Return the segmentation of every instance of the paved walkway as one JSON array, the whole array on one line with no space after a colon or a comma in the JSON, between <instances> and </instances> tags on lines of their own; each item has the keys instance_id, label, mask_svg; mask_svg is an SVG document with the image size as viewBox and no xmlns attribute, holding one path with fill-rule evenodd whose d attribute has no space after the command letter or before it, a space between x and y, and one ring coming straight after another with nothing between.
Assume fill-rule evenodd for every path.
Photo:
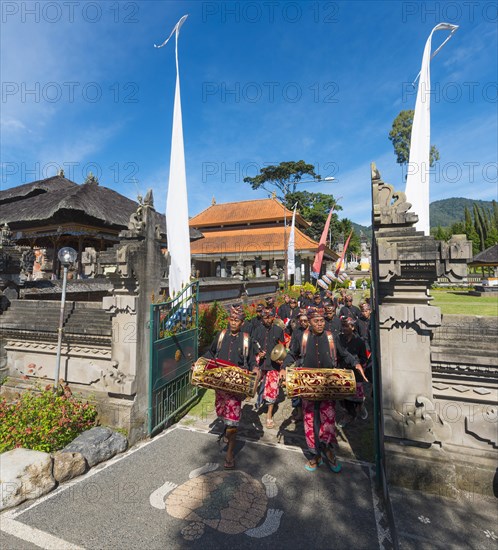
<instances>
[{"instance_id":1,"label":"paved walkway","mask_svg":"<svg viewBox=\"0 0 498 550\"><path fill-rule=\"evenodd\" d=\"M225 472L216 436L184 426L178 426L75 480L33 503L26 503L0 517L2 530L7 533L2 540L2 548L115 549L226 548L296 548L379 548L379 535L383 536L381 509L374 507L371 468L366 465L345 460L342 474L337 475L322 468L313 474L304 470L301 450L258 442L240 441L237 451L237 471ZM211 471L198 475L201 467Z\"/></svg>"},{"instance_id":2,"label":"paved walkway","mask_svg":"<svg viewBox=\"0 0 498 550\"><path fill-rule=\"evenodd\" d=\"M104 549L163 550L188 548L351 549L391 548L390 534L381 503L374 489L372 465L357 459L345 433L339 437L339 454L342 458L343 472L334 474L322 467L315 474L304 471L303 438L301 425L288 424L279 435L277 430L261 430L261 417L246 402L236 456L237 471L223 471L223 454L218 446L216 432L219 428L212 412L207 410L186 417L177 425L151 440L143 443L36 501L25 503L0 515L0 548L12 550L47 548L58 550ZM454 501L445 502L413 492L397 491L394 496L401 549L451 548L464 547L484 549L495 547L491 508L479 507L479 513L473 513L473 508ZM277 425L287 418L288 411L284 405L276 415ZM364 432L368 427L366 423L346 430Z\"/></svg>"}]
</instances>

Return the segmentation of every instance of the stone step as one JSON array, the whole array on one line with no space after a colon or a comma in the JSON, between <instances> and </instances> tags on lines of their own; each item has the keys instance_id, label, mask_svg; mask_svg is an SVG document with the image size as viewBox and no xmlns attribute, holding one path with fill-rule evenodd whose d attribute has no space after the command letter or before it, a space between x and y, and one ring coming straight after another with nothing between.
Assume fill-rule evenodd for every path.
<instances>
[{"instance_id":1,"label":"stone step","mask_svg":"<svg viewBox=\"0 0 498 550\"><path fill-rule=\"evenodd\" d=\"M497 365L496 353L490 352L483 350L478 354L468 354L463 353L459 350L452 351L445 348L440 348L438 349L431 349L431 361L434 363L438 363L470 365L479 365L492 367L496 367Z\"/></svg>"},{"instance_id":2,"label":"stone step","mask_svg":"<svg viewBox=\"0 0 498 550\"><path fill-rule=\"evenodd\" d=\"M450 339L434 339L431 343L431 347L467 349L489 349L498 350L498 342L496 338L469 339L455 338Z\"/></svg>"}]
</instances>

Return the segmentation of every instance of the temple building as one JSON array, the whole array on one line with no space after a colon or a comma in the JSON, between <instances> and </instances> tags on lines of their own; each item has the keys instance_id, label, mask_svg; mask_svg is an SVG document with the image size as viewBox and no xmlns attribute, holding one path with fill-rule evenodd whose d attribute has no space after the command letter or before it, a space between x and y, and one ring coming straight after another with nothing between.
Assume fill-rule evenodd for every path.
<instances>
[{"instance_id":1,"label":"temple building","mask_svg":"<svg viewBox=\"0 0 498 550\"><path fill-rule=\"evenodd\" d=\"M82 259L86 248L100 252L105 250L120 242L119 233L128 227L131 215L136 212L142 201L141 196L138 203L109 188L99 185L98 180L90 174L86 179L85 183L80 185L66 178L62 170L56 176L0 191L0 225L9 229L14 244L28 246L32 249L34 257L32 279L49 279L60 272L56 253L61 247L70 246L78 252L78 263L72 276L77 276L83 273ZM166 247L166 224L164 215L154 211L155 220ZM197 239L203 236L192 228L190 234L191 239Z\"/></svg>"},{"instance_id":2,"label":"temple building","mask_svg":"<svg viewBox=\"0 0 498 550\"><path fill-rule=\"evenodd\" d=\"M205 237L191 243L193 271L198 277L234 277L238 278L269 277L282 280L284 275L285 251L288 245L293 213L275 198L218 204L214 200L211 206L189 220L190 227L202 232ZM319 244L303 232L310 224L297 212L295 224L295 240L296 284L310 280L311 269ZM338 255L326 246L322 266L323 271L338 259Z\"/></svg>"}]
</instances>

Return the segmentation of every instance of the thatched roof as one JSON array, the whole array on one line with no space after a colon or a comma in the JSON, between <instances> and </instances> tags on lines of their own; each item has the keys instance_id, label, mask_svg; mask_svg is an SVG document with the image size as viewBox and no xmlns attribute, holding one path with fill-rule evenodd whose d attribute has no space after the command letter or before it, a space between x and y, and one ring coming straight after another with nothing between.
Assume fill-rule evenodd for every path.
<instances>
[{"instance_id":1,"label":"thatched roof","mask_svg":"<svg viewBox=\"0 0 498 550\"><path fill-rule=\"evenodd\" d=\"M470 265L474 265L485 266L487 265L492 266L498 266L498 243L475 255Z\"/></svg>"},{"instance_id":2,"label":"thatched roof","mask_svg":"<svg viewBox=\"0 0 498 550\"><path fill-rule=\"evenodd\" d=\"M61 189L66 189L76 187L76 183L62 176L57 175L53 177L29 183L8 189L0 192L0 204L19 200L25 198L45 193L49 191L55 191Z\"/></svg>"},{"instance_id":3,"label":"thatched roof","mask_svg":"<svg viewBox=\"0 0 498 550\"><path fill-rule=\"evenodd\" d=\"M41 226L69 220L87 218L92 225L97 224L119 230L127 228L130 217L137 209L138 203L110 189L95 183L87 183L79 185L62 177L51 178L5 191L0 194L0 225L6 223L14 230L29 226ZM164 235L166 227L165 215L155 212L155 224L159 225ZM190 227L190 239L194 240L202 237L202 233ZM10 198L10 202L1 202L3 193L6 198Z\"/></svg>"}]
</instances>

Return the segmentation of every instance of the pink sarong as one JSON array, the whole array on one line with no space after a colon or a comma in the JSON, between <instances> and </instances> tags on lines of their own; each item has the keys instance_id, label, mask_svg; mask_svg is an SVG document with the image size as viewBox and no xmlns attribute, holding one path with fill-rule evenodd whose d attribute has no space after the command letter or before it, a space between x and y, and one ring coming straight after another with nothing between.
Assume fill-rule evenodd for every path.
<instances>
[{"instance_id":1,"label":"pink sarong","mask_svg":"<svg viewBox=\"0 0 498 550\"><path fill-rule=\"evenodd\" d=\"M336 414L334 401L320 401L320 421L319 440L327 445L337 442L335 427L335 418ZM316 448L315 444L314 425L314 414L315 402L304 399L302 399L302 403L304 419L304 428L307 446L314 454Z\"/></svg>"},{"instance_id":2,"label":"pink sarong","mask_svg":"<svg viewBox=\"0 0 498 550\"><path fill-rule=\"evenodd\" d=\"M271 404L276 402L278 397L279 389L279 371L275 370L266 371L265 379L265 383L263 395L263 399L268 403Z\"/></svg>"},{"instance_id":3,"label":"pink sarong","mask_svg":"<svg viewBox=\"0 0 498 550\"><path fill-rule=\"evenodd\" d=\"M215 407L217 416L223 419L226 425L231 426L236 426L239 424L241 413L241 399L239 399L233 395L221 390L216 390L215 395Z\"/></svg>"}]
</instances>

